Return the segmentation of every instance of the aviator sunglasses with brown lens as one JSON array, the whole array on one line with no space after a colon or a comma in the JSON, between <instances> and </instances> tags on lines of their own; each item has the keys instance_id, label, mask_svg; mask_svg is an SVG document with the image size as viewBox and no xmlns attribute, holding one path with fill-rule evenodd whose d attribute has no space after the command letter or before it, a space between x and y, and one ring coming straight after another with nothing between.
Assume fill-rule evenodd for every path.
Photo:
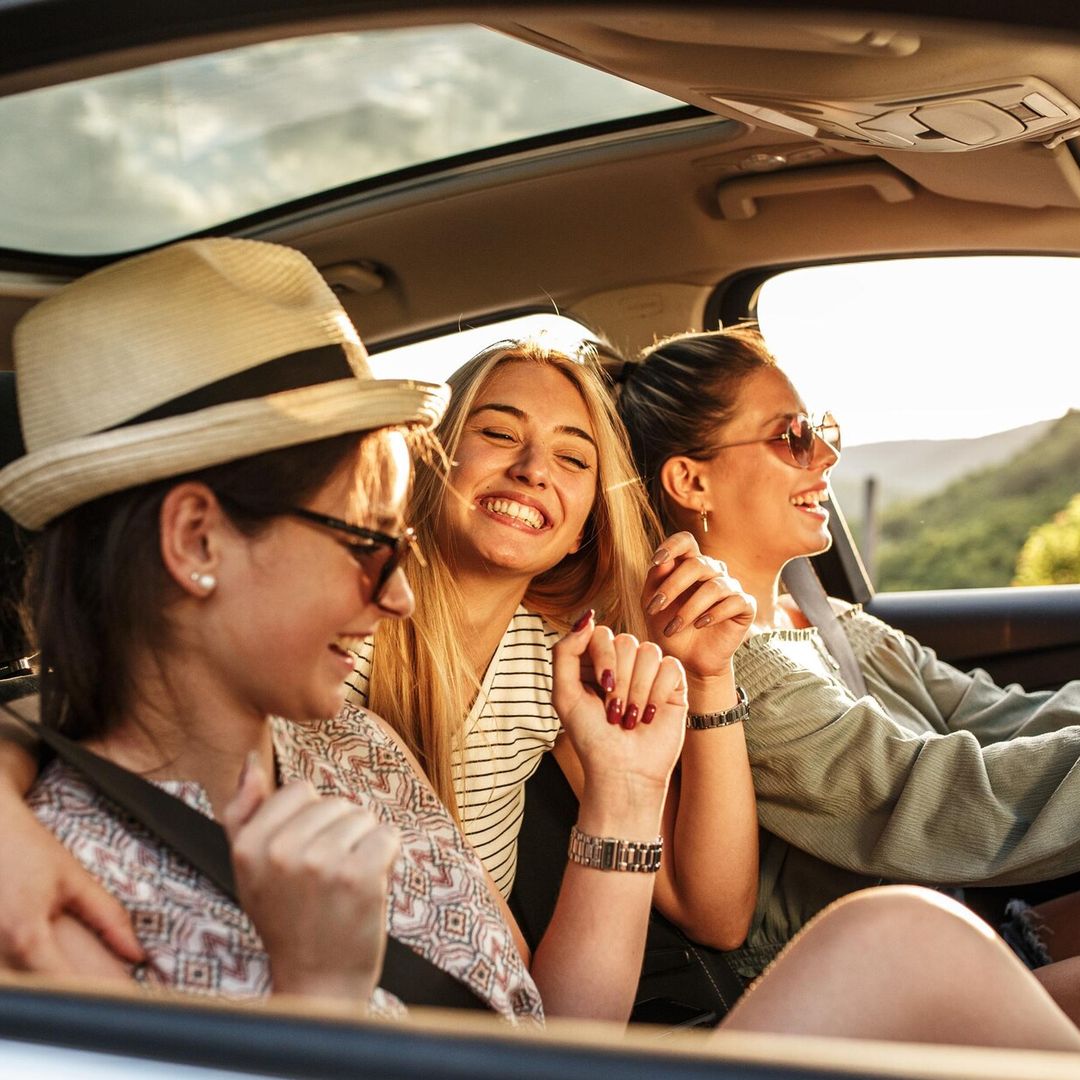
<instances>
[{"instance_id":1,"label":"aviator sunglasses with brown lens","mask_svg":"<svg viewBox=\"0 0 1080 1080\"><path fill-rule=\"evenodd\" d=\"M394 535L351 524L340 519L302 508L293 508L288 511L289 515L340 533L349 538L347 545L354 557L373 583L372 602L378 604L389 580L407 554L413 551L421 565L426 565L419 550L413 528L407 528L400 534Z\"/></svg>"},{"instance_id":2,"label":"aviator sunglasses with brown lens","mask_svg":"<svg viewBox=\"0 0 1080 1080\"><path fill-rule=\"evenodd\" d=\"M785 442L794 465L801 469L811 468L815 438L820 439L839 455L841 448L841 435L840 426L831 412L825 412L816 424L807 414L798 413L791 416L784 431L778 435L726 444L714 448L715 451L741 446L781 441Z\"/></svg>"}]
</instances>

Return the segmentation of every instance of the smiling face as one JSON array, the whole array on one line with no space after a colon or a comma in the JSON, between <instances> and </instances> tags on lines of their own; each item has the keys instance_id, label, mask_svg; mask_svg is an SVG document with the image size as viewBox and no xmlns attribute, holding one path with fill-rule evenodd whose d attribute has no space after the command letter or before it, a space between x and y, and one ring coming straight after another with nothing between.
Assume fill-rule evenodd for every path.
<instances>
[{"instance_id":1,"label":"smiling face","mask_svg":"<svg viewBox=\"0 0 1080 1080\"><path fill-rule=\"evenodd\" d=\"M785 441L761 441L783 434L792 416L808 410L782 371L772 366L748 374L741 382L735 400L732 419L717 436L720 444L746 443L722 449L700 466L704 505L710 510L708 534L701 533L699 516L693 529L712 551L733 565L757 573L776 574L791 558L819 553L829 547L828 511L819 505L828 495L828 475L839 455L819 438L815 438L809 469L796 468Z\"/></svg>"},{"instance_id":2,"label":"smiling face","mask_svg":"<svg viewBox=\"0 0 1080 1080\"><path fill-rule=\"evenodd\" d=\"M513 360L498 367L476 396L456 448L442 524L456 573L521 579L523 586L579 547L597 491L598 461L595 432L587 407L573 383L554 366Z\"/></svg>"},{"instance_id":3,"label":"smiling face","mask_svg":"<svg viewBox=\"0 0 1080 1080\"><path fill-rule=\"evenodd\" d=\"M217 587L204 605L213 624L205 641L213 663L241 706L302 721L333 716L340 709L355 662L351 650L372 635L381 618L409 616L414 599L402 571L394 571L377 601L372 595L380 572L391 552L388 546L366 544L344 533L306 519L280 516L252 538L234 530L223 547ZM304 504L304 508L342 521L395 535L401 532L411 464L403 438L397 435L383 436L377 462L349 460ZM358 470L374 466L384 472L379 483L359 485Z\"/></svg>"}]
</instances>

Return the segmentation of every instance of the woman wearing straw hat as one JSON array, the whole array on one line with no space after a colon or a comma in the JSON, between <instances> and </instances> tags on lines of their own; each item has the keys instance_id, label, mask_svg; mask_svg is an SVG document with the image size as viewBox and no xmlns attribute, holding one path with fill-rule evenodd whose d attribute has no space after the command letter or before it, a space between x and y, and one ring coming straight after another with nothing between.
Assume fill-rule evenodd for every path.
<instances>
[{"instance_id":1,"label":"woman wearing straw hat","mask_svg":"<svg viewBox=\"0 0 1080 1080\"><path fill-rule=\"evenodd\" d=\"M371 996L381 956L386 869L391 867L386 925L393 937L460 982L482 1003L510 1019L541 1017L540 998L481 865L396 739L375 716L342 706L352 653L380 624L410 614L413 599L397 564L412 540L402 521L410 472L403 430L425 432L446 407L445 387L370 379L356 333L325 282L299 253L251 241L205 240L181 244L92 273L37 307L18 325L15 344L20 411L28 453L0 471L0 506L27 528L40 529L29 596L42 667L42 720L111 762L148 777L227 826L242 911L68 765L53 761L39 777L29 799L37 815L136 915L143 979L196 991L254 995L277 989L362 1000ZM623 856L655 870L658 831L665 785L681 743L686 698L677 661L652 664L642 692L656 712L652 727L631 732L605 723L603 699L582 686L581 657L610 665L618 681L637 671L638 648L609 657L611 633L596 627L589 613L555 646L555 706L585 756L621 769L637 758L655 790L633 807L593 804L593 822L622 841ZM624 926L626 979L634 981L651 893L651 873L601 874L582 868L606 912ZM554 986L571 959L537 963L537 978ZM69 923L60 943L86 953Z\"/></svg>"}]
</instances>

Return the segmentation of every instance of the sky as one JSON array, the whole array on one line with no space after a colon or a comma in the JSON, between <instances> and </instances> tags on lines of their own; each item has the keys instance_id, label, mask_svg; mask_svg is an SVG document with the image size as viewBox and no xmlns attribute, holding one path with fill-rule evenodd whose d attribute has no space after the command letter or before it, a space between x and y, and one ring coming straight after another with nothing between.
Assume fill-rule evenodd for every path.
<instances>
[{"instance_id":1,"label":"sky","mask_svg":"<svg viewBox=\"0 0 1080 1080\"><path fill-rule=\"evenodd\" d=\"M893 260L806 268L780 273L765 284L758 299L758 316L770 347L813 413L831 410L843 424L845 445L912 439L972 438L1062 415L1069 408L1080 408L1080 348L1069 315L1080 308L1080 258L1020 256L981 256ZM572 348L580 341L580 328L570 320L552 315L534 315L381 354L372 360L377 374L441 381L463 361L498 338L545 331L557 347Z\"/></svg>"},{"instance_id":2,"label":"sky","mask_svg":"<svg viewBox=\"0 0 1080 1080\"><path fill-rule=\"evenodd\" d=\"M798 269L767 281L758 300L758 316L770 347L812 411L830 410L841 420L846 445L903 439L975 437L1062 415L1069 408L1080 407L1080 347L1070 316L1080 308L1080 259L1061 257L983 256L894 260Z\"/></svg>"}]
</instances>

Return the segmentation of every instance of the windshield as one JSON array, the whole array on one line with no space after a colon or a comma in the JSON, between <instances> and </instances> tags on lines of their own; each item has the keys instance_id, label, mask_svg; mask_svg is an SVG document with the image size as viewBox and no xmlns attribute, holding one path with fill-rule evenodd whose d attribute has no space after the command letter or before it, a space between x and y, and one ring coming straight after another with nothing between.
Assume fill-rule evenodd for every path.
<instances>
[{"instance_id":1,"label":"windshield","mask_svg":"<svg viewBox=\"0 0 1080 1080\"><path fill-rule=\"evenodd\" d=\"M524 139L671 109L685 104L478 26L456 26L331 34L271 42L31 91L0 99L0 173L5 179L5 198L0 201L0 247L67 255L110 254L163 242L343 185Z\"/></svg>"}]
</instances>

